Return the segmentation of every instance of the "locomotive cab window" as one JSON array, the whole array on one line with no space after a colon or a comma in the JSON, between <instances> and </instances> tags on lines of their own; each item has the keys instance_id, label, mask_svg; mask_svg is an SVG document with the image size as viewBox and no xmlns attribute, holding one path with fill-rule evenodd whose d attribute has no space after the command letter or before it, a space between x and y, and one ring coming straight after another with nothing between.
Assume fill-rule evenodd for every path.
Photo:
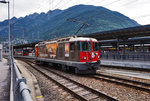
<instances>
[{"instance_id":1,"label":"locomotive cab window","mask_svg":"<svg viewBox=\"0 0 150 101\"><path fill-rule=\"evenodd\" d=\"M93 42L93 51L98 51L98 42Z\"/></svg>"},{"instance_id":2,"label":"locomotive cab window","mask_svg":"<svg viewBox=\"0 0 150 101\"><path fill-rule=\"evenodd\" d=\"M91 51L91 43L86 41L84 42L82 42L82 50L85 51Z\"/></svg>"}]
</instances>

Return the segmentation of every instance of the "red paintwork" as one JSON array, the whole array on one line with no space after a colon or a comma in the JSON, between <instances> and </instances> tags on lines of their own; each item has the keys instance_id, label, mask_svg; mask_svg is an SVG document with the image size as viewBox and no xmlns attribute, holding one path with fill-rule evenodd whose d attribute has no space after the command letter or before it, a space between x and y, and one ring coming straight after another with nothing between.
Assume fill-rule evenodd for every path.
<instances>
[{"instance_id":1,"label":"red paintwork","mask_svg":"<svg viewBox=\"0 0 150 101\"><path fill-rule=\"evenodd\" d=\"M96 61L101 59L97 57L99 56L100 57L99 51L93 51L93 43L94 42L90 41L91 45L91 51L89 52L82 52L84 51L79 52L80 60L80 62L91 62ZM95 55L94 58L92 58L92 53L96 54ZM85 57L86 57L86 59L82 59Z\"/></svg>"},{"instance_id":2,"label":"red paintwork","mask_svg":"<svg viewBox=\"0 0 150 101\"><path fill-rule=\"evenodd\" d=\"M23 56L29 56L29 53L23 53Z\"/></svg>"},{"instance_id":3,"label":"red paintwork","mask_svg":"<svg viewBox=\"0 0 150 101\"><path fill-rule=\"evenodd\" d=\"M99 51L93 51L93 41L90 41L91 45L91 51L90 52L86 52L80 51L79 54L80 58L80 62L93 62L101 59L97 57L100 57ZM36 45L35 50L35 56L38 57L38 48ZM96 54L95 55L94 58L92 58L92 53ZM86 57L86 59L83 59L83 57ZM81 42L82 42L82 41L81 40ZM53 55L54 55L54 54L53 53Z\"/></svg>"},{"instance_id":4,"label":"red paintwork","mask_svg":"<svg viewBox=\"0 0 150 101\"><path fill-rule=\"evenodd\" d=\"M36 45L35 50L35 56L38 57L38 47Z\"/></svg>"}]
</instances>

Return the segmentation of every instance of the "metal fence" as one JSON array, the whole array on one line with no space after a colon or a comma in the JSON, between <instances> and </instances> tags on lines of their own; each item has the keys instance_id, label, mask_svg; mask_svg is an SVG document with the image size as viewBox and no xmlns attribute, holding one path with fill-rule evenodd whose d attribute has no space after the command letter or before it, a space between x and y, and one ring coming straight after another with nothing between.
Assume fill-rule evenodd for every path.
<instances>
[{"instance_id":1,"label":"metal fence","mask_svg":"<svg viewBox=\"0 0 150 101\"><path fill-rule=\"evenodd\" d=\"M2 44L0 44L0 60L1 62L3 57L2 53L3 49L2 51Z\"/></svg>"},{"instance_id":2,"label":"metal fence","mask_svg":"<svg viewBox=\"0 0 150 101\"><path fill-rule=\"evenodd\" d=\"M32 101L31 94L30 96L30 91L26 84L26 79L21 77L21 75L19 71L15 61L13 57L12 59L12 63L11 72L11 80L10 95L10 101Z\"/></svg>"},{"instance_id":3,"label":"metal fence","mask_svg":"<svg viewBox=\"0 0 150 101\"><path fill-rule=\"evenodd\" d=\"M101 55L101 59L117 60L133 60L146 61L150 61L150 52L130 52L126 53L112 52L104 52L106 53L102 52L100 53Z\"/></svg>"}]
</instances>

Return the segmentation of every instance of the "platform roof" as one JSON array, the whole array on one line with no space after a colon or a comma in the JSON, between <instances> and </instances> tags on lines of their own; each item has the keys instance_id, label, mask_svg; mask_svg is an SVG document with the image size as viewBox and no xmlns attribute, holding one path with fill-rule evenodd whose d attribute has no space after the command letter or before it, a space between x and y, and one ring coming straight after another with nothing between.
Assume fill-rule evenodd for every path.
<instances>
[{"instance_id":1,"label":"platform roof","mask_svg":"<svg viewBox=\"0 0 150 101\"><path fill-rule=\"evenodd\" d=\"M25 44L17 45L13 46L14 49L19 48L32 47L34 48L37 43L40 43L38 42L34 42L32 43Z\"/></svg>"},{"instance_id":2,"label":"platform roof","mask_svg":"<svg viewBox=\"0 0 150 101\"><path fill-rule=\"evenodd\" d=\"M125 39L139 37L143 37L150 36L150 25L145 25L143 26L139 26L127 28L114 30L110 31L99 32L87 34L86 35L82 35L82 37L90 37L95 38L100 41L101 40L105 40L120 39ZM17 45L13 47L15 48L19 48L30 47L34 47L35 45L36 44L40 42L35 42L33 43L25 44L21 45ZM143 40L148 40L146 39L140 39Z\"/></svg>"},{"instance_id":3,"label":"platform roof","mask_svg":"<svg viewBox=\"0 0 150 101\"><path fill-rule=\"evenodd\" d=\"M142 26L139 26L127 28L114 30L110 31L99 32L87 34L83 36L87 37L92 37L97 39L98 40L103 40L118 39L125 39L137 37L141 37L150 36L150 25L146 25Z\"/></svg>"},{"instance_id":4,"label":"platform roof","mask_svg":"<svg viewBox=\"0 0 150 101\"><path fill-rule=\"evenodd\" d=\"M137 38L131 38L125 41L126 46L127 45L140 44L150 44L150 37L141 37ZM100 46L110 45L117 44L118 40L114 39L116 40L105 40L99 41ZM124 44L124 41L123 40L119 40L119 44L122 45Z\"/></svg>"}]
</instances>

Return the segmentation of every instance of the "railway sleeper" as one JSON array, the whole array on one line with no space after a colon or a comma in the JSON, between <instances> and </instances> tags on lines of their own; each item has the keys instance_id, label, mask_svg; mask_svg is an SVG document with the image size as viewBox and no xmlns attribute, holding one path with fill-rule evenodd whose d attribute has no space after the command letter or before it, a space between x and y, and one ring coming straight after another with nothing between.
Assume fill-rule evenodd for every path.
<instances>
[{"instance_id":1,"label":"railway sleeper","mask_svg":"<svg viewBox=\"0 0 150 101\"><path fill-rule=\"evenodd\" d=\"M79 86L75 85L72 85L67 88L71 89L72 89L72 90L77 88Z\"/></svg>"},{"instance_id":2,"label":"railway sleeper","mask_svg":"<svg viewBox=\"0 0 150 101\"><path fill-rule=\"evenodd\" d=\"M91 100L96 98L98 98L100 97L92 93L90 93L82 96L86 97L88 100Z\"/></svg>"},{"instance_id":3,"label":"railway sleeper","mask_svg":"<svg viewBox=\"0 0 150 101\"><path fill-rule=\"evenodd\" d=\"M59 85L60 85L65 89L69 91L71 93L76 97L83 101L88 101L92 100L93 101L95 98L95 100L99 98L101 100L103 100L103 98L106 99L106 98L110 100L111 98L111 101L117 101L117 100L111 97L107 96L107 95L94 90L91 88L84 86L81 84L69 79L68 78L61 75L57 73L52 72L54 71L46 72L46 71L50 69L42 68L41 69L43 70L40 70L35 67L34 68L48 78L55 82ZM82 95L79 94L80 91L80 93L83 92L87 92L85 91L89 92L89 93ZM70 88L68 87L73 86L75 87ZM67 86L64 85L67 84ZM51 76L54 75L56 76ZM70 85L69 83L70 81ZM59 77L60 76L62 77Z\"/></svg>"}]
</instances>

